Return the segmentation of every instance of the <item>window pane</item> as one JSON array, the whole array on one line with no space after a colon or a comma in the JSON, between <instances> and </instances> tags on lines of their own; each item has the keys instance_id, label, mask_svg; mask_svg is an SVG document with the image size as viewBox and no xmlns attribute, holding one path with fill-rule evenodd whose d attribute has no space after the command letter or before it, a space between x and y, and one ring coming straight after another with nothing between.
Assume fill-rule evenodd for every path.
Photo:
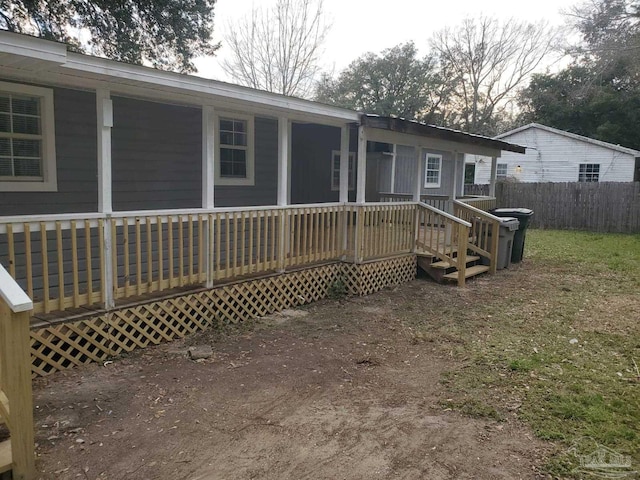
<instances>
[{"instance_id":1,"label":"window pane","mask_svg":"<svg viewBox=\"0 0 640 480\"><path fill-rule=\"evenodd\" d=\"M5 112L9 113L10 111L10 101L9 96L8 96L4 94L0 94L0 112Z\"/></svg>"},{"instance_id":2,"label":"window pane","mask_svg":"<svg viewBox=\"0 0 640 480\"><path fill-rule=\"evenodd\" d=\"M41 176L40 165L40 161L37 159L16 159L14 163L15 165L15 176Z\"/></svg>"},{"instance_id":3,"label":"window pane","mask_svg":"<svg viewBox=\"0 0 640 480\"><path fill-rule=\"evenodd\" d=\"M40 114L39 109L39 99L35 97L17 97L13 96L12 99L12 114L22 114L33 115L37 116Z\"/></svg>"},{"instance_id":4,"label":"window pane","mask_svg":"<svg viewBox=\"0 0 640 480\"><path fill-rule=\"evenodd\" d=\"M13 139L13 157L40 157L40 140L33 140Z\"/></svg>"},{"instance_id":5,"label":"window pane","mask_svg":"<svg viewBox=\"0 0 640 480\"><path fill-rule=\"evenodd\" d=\"M234 142L233 144L237 146L246 146L247 144L246 134L244 133L234 133L233 138L234 138Z\"/></svg>"},{"instance_id":6,"label":"window pane","mask_svg":"<svg viewBox=\"0 0 640 480\"><path fill-rule=\"evenodd\" d=\"M221 149L220 170L221 176L226 177L246 178L246 151L233 149Z\"/></svg>"},{"instance_id":7,"label":"window pane","mask_svg":"<svg viewBox=\"0 0 640 480\"><path fill-rule=\"evenodd\" d=\"M221 131L220 134L220 143L223 145L233 145L233 133L229 132L225 132Z\"/></svg>"},{"instance_id":8,"label":"window pane","mask_svg":"<svg viewBox=\"0 0 640 480\"><path fill-rule=\"evenodd\" d=\"M0 176L11 176L13 175L11 158L8 158L0 157Z\"/></svg>"},{"instance_id":9,"label":"window pane","mask_svg":"<svg viewBox=\"0 0 640 480\"><path fill-rule=\"evenodd\" d=\"M7 138L0 138L0 156L5 156L10 157L11 155L11 140Z\"/></svg>"},{"instance_id":10,"label":"window pane","mask_svg":"<svg viewBox=\"0 0 640 480\"><path fill-rule=\"evenodd\" d=\"M233 127L235 132L246 132L246 121L242 120L234 120L233 124L234 123Z\"/></svg>"},{"instance_id":11,"label":"window pane","mask_svg":"<svg viewBox=\"0 0 640 480\"><path fill-rule=\"evenodd\" d=\"M233 122L232 120L220 119L220 130L223 131L229 131L229 132L233 131Z\"/></svg>"},{"instance_id":12,"label":"window pane","mask_svg":"<svg viewBox=\"0 0 640 480\"><path fill-rule=\"evenodd\" d=\"M233 150L233 164L234 166L233 171L233 175L237 177L246 177L246 152L243 150Z\"/></svg>"},{"instance_id":13,"label":"window pane","mask_svg":"<svg viewBox=\"0 0 640 480\"><path fill-rule=\"evenodd\" d=\"M0 132L11 132L11 127L10 116L7 114L0 113Z\"/></svg>"},{"instance_id":14,"label":"window pane","mask_svg":"<svg viewBox=\"0 0 640 480\"><path fill-rule=\"evenodd\" d=\"M26 116L14 115L13 118L13 132L16 133L32 134L36 135L40 134L40 121L39 117L30 117Z\"/></svg>"}]
</instances>

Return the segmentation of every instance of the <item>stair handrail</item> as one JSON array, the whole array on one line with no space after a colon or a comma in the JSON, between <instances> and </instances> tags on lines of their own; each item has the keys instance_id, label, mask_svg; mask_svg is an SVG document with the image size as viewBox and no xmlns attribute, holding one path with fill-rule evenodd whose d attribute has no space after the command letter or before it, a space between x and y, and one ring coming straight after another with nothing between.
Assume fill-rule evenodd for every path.
<instances>
[{"instance_id":1,"label":"stair handrail","mask_svg":"<svg viewBox=\"0 0 640 480\"><path fill-rule=\"evenodd\" d=\"M500 228L501 218L479 208L458 200L453 200L455 214L456 207L473 215L490 224L491 232L491 240L489 243L489 231L485 232L485 244L489 246L489 250L482 248L478 245L479 238L476 238L475 241L470 243L469 248L480 255L485 256L489 259L490 273L493 274L497 272L497 260L499 237L499 233L498 229Z\"/></svg>"},{"instance_id":2,"label":"stair handrail","mask_svg":"<svg viewBox=\"0 0 640 480\"><path fill-rule=\"evenodd\" d=\"M416 202L416 218L415 222L416 234L416 247L421 247L426 249L440 259L448 262L458 270L458 286L464 286L466 278L466 261L469 238L469 234L472 224L467 221L422 202ZM441 247L439 239L434 246L432 236L429 245L420 242L420 208L427 210L451 222L451 229L447 232L445 228L445 235L450 235L451 244L447 247L447 239ZM453 247L455 243L455 255Z\"/></svg>"},{"instance_id":3,"label":"stair handrail","mask_svg":"<svg viewBox=\"0 0 640 480\"><path fill-rule=\"evenodd\" d=\"M437 208L422 202L415 202L421 207L430 210L447 218L457 224L466 226L470 228L472 225L471 223L459 218L454 215L450 214L445 211L438 209Z\"/></svg>"},{"instance_id":4,"label":"stair handrail","mask_svg":"<svg viewBox=\"0 0 640 480\"><path fill-rule=\"evenodd\" d=\"M33 399L31 377L30 330L30 313L34 303L0 263L0 396L1 410L10 433L10 447L12 475L14 480L31 480L36 477L34 447Z\"/></svg>"}]
</instances>

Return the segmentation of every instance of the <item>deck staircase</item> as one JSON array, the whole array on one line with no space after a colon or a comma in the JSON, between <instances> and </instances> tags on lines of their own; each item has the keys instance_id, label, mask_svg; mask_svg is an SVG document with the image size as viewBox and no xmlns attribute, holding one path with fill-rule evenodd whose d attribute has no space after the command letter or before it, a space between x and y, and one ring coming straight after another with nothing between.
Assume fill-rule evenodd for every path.
<instances>
[{"instance_id":1,"label":"deck staircase","mask_svg":"<svg viewBox=\"0 0 640 480\"><path fill-rule=\"evenodd\" d=\"M458 282L460 273L456 267L447 261L439 260L431 254L417 252L417 259L418 267L428 274L434 280L439 283L454 282ZM465 279L467 279L488 272L491 267L481 264L481 256L467 254L466 260Z\"/></svg>"}]
</instances>

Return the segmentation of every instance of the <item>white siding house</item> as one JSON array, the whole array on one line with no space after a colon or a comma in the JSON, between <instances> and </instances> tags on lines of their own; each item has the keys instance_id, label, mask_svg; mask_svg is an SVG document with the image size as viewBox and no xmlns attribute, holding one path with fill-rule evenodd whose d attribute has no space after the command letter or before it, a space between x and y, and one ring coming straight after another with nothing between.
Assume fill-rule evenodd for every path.
<instances>
[{"instance_id":1,"label":"white siding house","mask_svg":"<svg viewBox=\"0 0 640 480\"><path fill-rule=\"evenodd\" d=\"M528 147L525 155L503 152L503 156L497 159L497 179L511 179L523 182L587 182L591 181L608 182L630 182L638 179L637 174L640 152L632 149L596 140L536 123L532 123L497 136L494 138ZM491 170L491 158L475 155L465 155L466 183L485 184L489 183Z\"/></svg>"}]
</instances>

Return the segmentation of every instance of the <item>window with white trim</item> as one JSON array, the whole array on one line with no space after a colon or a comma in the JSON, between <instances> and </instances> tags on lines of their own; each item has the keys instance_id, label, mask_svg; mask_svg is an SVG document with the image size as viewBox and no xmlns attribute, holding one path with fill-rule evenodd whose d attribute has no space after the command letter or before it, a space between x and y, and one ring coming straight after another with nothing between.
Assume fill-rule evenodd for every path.
<instances>
[{"instance_id":1,"label":"window with white trim","mask_svg":"<svg viewBox=\"0 0 640 480\"><path fill-rule=\"evenodd\" d=\"M55 152L55 142L53 102L53 91L49 89L24 85L0 82L0 191L57 191Z\"/></svg>"},{"instance_id":2,"label":"window with white trim","mask_svg":"<svg viewBox=\"0 0 640 480\"><path fill-rule=\"evenodd\" d=\"M508 168L508 164L506 163L497 163L496 167L496 178L499 179L506 179L507 175Z\"/></svg>"},{"instance_id":3,"label":"window with white trim","mask_svg":"<svg viewBox=\"0 0 640 480\"><path fill-rule=\"evenodd\" d=\"M254 185L254 154L253 147L254 123L252 117L230 114L220 114L216 121L216 138L218 142L218 153L215 171L216 175L215 180L217 184L226 185Z\"/></svg>"},{"instance_id":4,"label":"window with white trim","mask_svg":"<svg viewBox=\"0 0 640 480\"><path fill-rule=\"evenodd\" d=\"M584 163L586 164L579 164L579 173L578 182L599 182L600 164Z\"/></svg>"},{"instance_id":5,"label":"window with white trim","mask_svg":"<svg viewBox=\"0 0 640 480\"><path fill-rule=\"evenodd\" d=\"M425 162L424 185L425 188L436 188L440 187L441 178L442 160L442 155L437 154L425 153Z\"/></svg>"},{"instance_id":6,"label":"window with white trim","mask_svg":"<svg viewBox=\"0 0 640 480\"><path fill-rule=\"evenodd\" d=\"M340 191L340 165L341 151L332 150L331 175L331 187L332 191ZM355 190L355 152L349 152L348 161L348 191Z\"/></svg>"}]
</instances>

